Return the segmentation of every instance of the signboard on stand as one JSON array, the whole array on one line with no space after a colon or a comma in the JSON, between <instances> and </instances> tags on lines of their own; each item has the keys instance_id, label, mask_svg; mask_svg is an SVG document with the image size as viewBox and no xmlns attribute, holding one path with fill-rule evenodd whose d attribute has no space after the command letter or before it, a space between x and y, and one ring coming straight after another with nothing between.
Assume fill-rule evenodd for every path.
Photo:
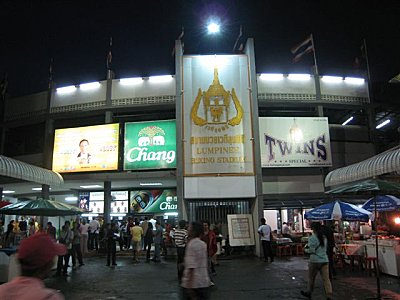
<instances>
[{"instance_id":1,"label":"signboard on stand","mask_svg":"<svg viewBox=\"0 0 400 300\"><path fill-rule=\"evenodd\" d=\"M229 242L230 246L250 246L255 245L253 223L252 214L236 214L234 215L227 215L228 225L229 238Z\"/></svg>"}]
</instances>

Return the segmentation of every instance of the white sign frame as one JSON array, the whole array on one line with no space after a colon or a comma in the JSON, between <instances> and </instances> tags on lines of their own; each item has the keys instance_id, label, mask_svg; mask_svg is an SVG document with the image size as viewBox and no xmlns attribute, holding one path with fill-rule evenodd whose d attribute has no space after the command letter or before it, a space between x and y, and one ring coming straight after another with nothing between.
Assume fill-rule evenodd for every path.
<instances>
[{"instance_id":1,"label":"white sign frame","mask_svg":"<svg viewBox=\"0 0 400 300\"><path fill-rule=\"evenodd\" d=\"M254 228L253 219L251 214L234 214L232 215L227 215L228 227L229 238L229 242L230 246L251 246L255 245Z\"/></svg>"}]
</instances>

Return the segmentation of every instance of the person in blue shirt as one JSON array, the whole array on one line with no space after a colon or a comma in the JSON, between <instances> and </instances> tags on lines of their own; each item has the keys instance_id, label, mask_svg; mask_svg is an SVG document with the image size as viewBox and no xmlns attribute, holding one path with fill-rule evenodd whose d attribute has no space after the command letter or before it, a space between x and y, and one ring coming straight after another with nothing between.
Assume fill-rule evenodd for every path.
<instances>
[{"instance_id":1,"label":"person in blue shirt","mask_svg":"<svg viewBox=\"0 0 400 300\"><path fill-rule=\"evenodd\" d=\"M331 283L329 277L329 260L327 254L327 250L328 244L326 236L323 233L321 224L319 222L315 222L311 224L311 229L313 230L313 234L309 237L308 242L305 248L306 253L310 254L309 266L308 275L308 284L307 291L301 291L301 294L307 298L311 299L311 295L313 291L314 287L315 278L318 272L321 274L323 281L327 300L333 299L333 295Z\"/></svg>"}]
</instances>

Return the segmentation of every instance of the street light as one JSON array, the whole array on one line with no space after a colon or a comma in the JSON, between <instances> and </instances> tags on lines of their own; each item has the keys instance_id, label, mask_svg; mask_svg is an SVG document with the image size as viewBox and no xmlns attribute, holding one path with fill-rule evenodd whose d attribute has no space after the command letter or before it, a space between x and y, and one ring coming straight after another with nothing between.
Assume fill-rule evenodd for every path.
<instances>
[{"instance_id":1,"label":"street light","mask_svg":"<svg viewBox=\"0 0 400 300\"><path fill-rule=\"evenodd\" d=\"M220 29L220 25L214 22L212 22L207 25L208 33L210 34L214 34L219 33Z\"/></svg>"}]
</instances>

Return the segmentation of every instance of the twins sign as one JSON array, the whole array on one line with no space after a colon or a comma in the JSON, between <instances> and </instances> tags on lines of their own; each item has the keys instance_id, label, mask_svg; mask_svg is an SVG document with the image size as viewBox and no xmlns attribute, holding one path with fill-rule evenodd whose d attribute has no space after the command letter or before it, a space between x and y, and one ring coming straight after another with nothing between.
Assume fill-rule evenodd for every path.
<instances>
[{"instance_id":1,"label":"twins sign","mask_svg":"<svg viewBox=\"0 0 400 300\"><path fill-rule=\"evenodd\" d=\"M260 136L261 158L262 167L328 167L332 165L328 119L323 117L302 117L298 118L284 117L259 117L260 131Z\"/></svg>"}]
</instances>

